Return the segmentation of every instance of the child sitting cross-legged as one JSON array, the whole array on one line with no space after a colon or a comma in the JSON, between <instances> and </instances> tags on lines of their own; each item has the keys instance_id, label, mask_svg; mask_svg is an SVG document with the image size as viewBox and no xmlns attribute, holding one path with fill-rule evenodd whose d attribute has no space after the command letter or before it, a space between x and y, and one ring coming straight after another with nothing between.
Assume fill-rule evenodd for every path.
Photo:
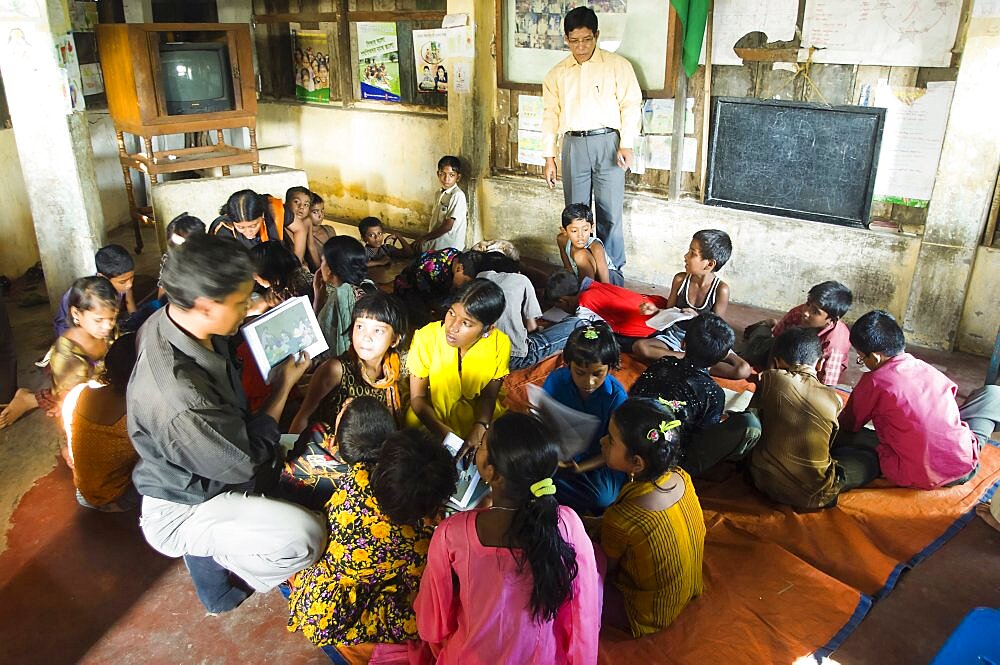
<instances>
[{"instance_id":1,"label":"child sitting cross-legged","mask_svg":"<svg viewBox=\"0 0 1000 665\"><path fill-rule=\"evenodd\" d=\"M561 219L562 229L555 239L564 267L571 272L580 280L588 277L600 283L609 283L623 287L624 279L620 269L616 267L606 252L603 242L592 234L594 229L593 213L587 204L576 203L568 206L563 210Z\"/></svg>"},{"instance_id":2,"label":"child sitting cross-legged","mask_svg":"<svg viewBox=\"0 0 1000 665\"><path fill-rule=\"evenodd\" d=\"M717 315L706 313L694 318L683 341L684 357L679 358L668 356L652 363L634 383L629 393L630 397L662 398L676 404L684 427L684 454L680 465L693 476L697 477L724 460L736 461L743 458L755 444L760 435L760 422L752 411L724 413L725 397L723 390L709 375L708 368L719 362L728 352L735 340L735 334L730 326Z\"/></svg>"},{"instance_id":3,"label":"child sitting cross-legged","mask_svg":"<svg viewBox=\"0 0 1000 665\"><path fill-rule=\"evenodd\" d=\"M757 410L763 434L751 453L749 467L750 475L756 487L773 500L804 511L835 505L841 482L836 465L830 454L830 446L838 430L838 416L842 403L835 390L822 384L816 375L823 367L822 346L814 328L792 327L781 333L774 341L772 350L773 368L761 374L750 407Z\"/></svg>"},{"instance_id":4,"label":"child sitting cross-legged","mask_svg":"<svg viewBox=\"0 0 1000 665\"><path fill-rule=\"evenodd\" d=\"M314 645L354 645L362 643L400 643L417 638L413 599L420 584L437 515L455 489L457 478L455 462L445 448L417 430L407 430L388 436L377 454L361 450L362 460L354 462L325 507L330 533L325 555L315 564L290 578L288 631L301 631Z\"/></svg>"},{"instance_id":5,"label":"child sitting cross-legged","mask_svg":"<svg viewBox=\"0 0 1000 665\"><path fill-rule=\"evenodd\" d=\"M134 259L124 247L115 243L99 248L94 257L98 276L108 279L117 294L116 307L119 322L124 323L128 316L137 310L133 290L135 267ZM54 334L57 339L73 326L69 301L72 289L68 289L63 295L53 321Z\"/></svg>"},{"instance_id":6,"label":"child sitting cross-legged","mask_svg":"<svg viewBox=\"0 0 1000 665\"><path fill-rule=\"evenodd\" d=\"M750 326L744 331L746 346L742 355L755 369L762 370L769 366L768 360L774 340L786 330L795 327L814 329L821 343L823 364L817 375L822 384L835 387L846 367L850 349L850 331L842 319L849 309L853 300L851 290L837 281L826 281L812 287L808 293L806 302L793 308L779 321L766 319Z\"/></svg>"},{"instance_id":7,"label":"child sitting cross-legged","mask_svg":"<svg viewBox=\"0 0 1000 665\"><path fill-rule=\"evenodd\" d=\"M509 373L510 339L495 326L505 307L504 293L499 286L485 279L475 279L461 287L456 293L443 321L431 323L416 331L407 358L407 367L410 372L410 407L406 417L407 426L423 426L442 441L449 434L454 434L465 441L464 454L480 445L494 418L504 412L498 401L503 378Z\"/></svg>"},{"instance_id":8,"label":"child sitting cross-legged","mask_svg":"<svg viewBox=\"0 0 1000 665\"><path fill-rule=\"evenodd\" d=\"M499 417L476 453L475 462L481 476L492 488L492 508L459 513L443 521L433 533L426 567L414 605L419 636L425 643L420 659L411 658L411 663L596 663L601 603L594 549L577 514L557 504L551 476L557 466L559 450L543 423L531 415L510 413Z\"/></svg>"},{"instance_id":9,"label":"child sitting cross-legged","mask_svg":"<svg viewBox=\"0 0 1000 665\"><path fill-rule=\"evenodd\" d=\"M729 286L715 274L726 265L732 253L731 239L726 232L715 229L705 229L695 233L683 258L685 270L674 275L665 308L677 308L691 315L715 314L720 317L724 317L729 301ZM631 350L640 360L650 362L666 356L682 357L684 352L682 345L686 332L694 319L688 319L674 324L634 343ZM711 370L713 375L731 379L743 379L750 375L750 366L729 348ZM639 307L641 314L650 318L661 310L651 302L644 302Z\"/></svg>"},{"instance_id":10,"label":"child sitting cross-legged","mask_svg":"<svg viewBox=\"0 0 1000 665\"><path fill-rule=\"evenodd\" d=\"M572 508L582 515L599 515L614 501L625 481L625 475L606 466L601 452L600 441L607 433L608 423L614 410L627 399L626 390L610 372L619 366L620 354L618 345L610 328L602 320L573 330L563 351L564 366L551 373L543 384L543 390L557 401L575 410L598 417L600 425L588 447L573 459L561 461L561 467L555 478L558 502Z\"/></svg>"},{"instance_id":11,"label":"child sitting cross-legged","mask_svg":"<svg viewBox=\"0 0 1000 665\"><path fill-rule=\"evenodd\" d=\"M860 317L851 330L850 341L858 353L858 362L869 370L859 380L839 418L840 429L831 454L844 469L843 490L862 486L882 475L895 485L923 489L962 484L973 477L978 470L980 449L1000 422L1000 387L991 384L974 392L960 409L956 401L957 385L937 369L905 352L905 339L902 330L889 312L875 310ZM874 424L874 432L863 427L869 420Z\"/></svg>"},{"instance_id":12,"label":"child sitting cross-legged","mask_svg":"<svg viewBox=\"0 0 1000 665\"><path fill-rule=\"evenodd\" d=\"M364 244L369 267L390 265L393 260L413 256L413 246L402 238L393 234L385 235L382 222L378 217L365 217L358 225L359 233Z\"/></svg>"},{"instance_id":13,"label":"child sitting cross-legged","mask_svg":"<svg viewBox=\"0 0 1000 665\"><path fill-rule=\"evenodd\" d=\"M702 510L690 477L678 464L683 435L680 422L670 406L660 400L630 397L612 416L607 436L602 441L602 450L609 467L629 476L630 480L600 521L600 547L608 559L603 619L605 624L625 628L637 637L661 630L673 622L689 602L703 591L702 567L706 532Z\"/></svg>"}]
</instances>

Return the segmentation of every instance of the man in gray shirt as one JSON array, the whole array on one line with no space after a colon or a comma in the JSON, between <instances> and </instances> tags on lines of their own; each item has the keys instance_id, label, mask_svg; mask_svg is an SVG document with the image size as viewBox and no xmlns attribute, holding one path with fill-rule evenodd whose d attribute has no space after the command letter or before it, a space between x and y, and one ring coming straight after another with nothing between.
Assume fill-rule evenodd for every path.
<instances>
[{"instance_id":1,"label":"man in gray shirt","mask_svg":"<svg viewBox=\"0 0 1000 665\"><path fill-rule=\"evenodd\" d=\"M277 423L290 390L308 366L308 359L288 360L272 371L270 398L256 415L249 413L238 369L229 347L229 337L237 332L246 314L255 269L247 252L234 241L211 235L195 235L166 255L160 278L170 304L153 314L140 331L138 360L127 390L127 421L129 434L140 458L133 474L134 485L143 496L140 526L151 547L170 557L184 556L202 602L211 612L233 609L254 590L267 591L317 560L324 550L326 527L324 519L298 506L261 495L275 485L284 460Z\"/></svg>"}]
</instances>

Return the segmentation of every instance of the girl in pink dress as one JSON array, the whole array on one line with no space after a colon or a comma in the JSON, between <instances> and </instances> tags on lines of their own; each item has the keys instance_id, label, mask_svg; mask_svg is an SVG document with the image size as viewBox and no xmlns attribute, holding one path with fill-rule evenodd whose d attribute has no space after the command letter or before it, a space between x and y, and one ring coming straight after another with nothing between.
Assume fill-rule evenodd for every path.
<instances>
[{"instance_id":1,"label":"girl in pink dress","mask_svg":"<svg viewBox=\"0 0 1000 665\"><path fill-rule=\"evenodd\" d=\"M443 521L435 531L430 544L427 564L414 605L419 635L425 643L416 662L445 664L546 663L588 664L596 662L601 608L600 588L593 547L576 512L557 503L552 478L559 462L559 450L539 420L526 414L509 413L497 419L476 454L476 464L483 479L492 487L493 505L488 509L460 513Z\"/></svg>"}]
</instances>

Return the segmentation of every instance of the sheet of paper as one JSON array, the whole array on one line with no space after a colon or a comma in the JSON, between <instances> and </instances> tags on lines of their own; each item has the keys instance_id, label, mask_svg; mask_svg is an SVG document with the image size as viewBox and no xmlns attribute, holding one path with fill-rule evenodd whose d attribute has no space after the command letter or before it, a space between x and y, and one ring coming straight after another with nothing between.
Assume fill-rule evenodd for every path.
<instances>
[{"instance_id":1,"label":"sheet of paper","mask_svg":"<svg viewBox=\"0 0 1000 665\"><path fill-rule=\"evenodd\" d=\"M448 36L448 43L447 48L450 57L457 58L470 58L474 57L474 26L462 25L455 27L446 27L446 32Z\"/></svg>"},{"instance_id":2,"label":"sheet of paper","mask_svg":"<svg viewBox=\"0 0 1000 665\"><path fill-rule=\"evenodd\" d=\"M518 95L518 128L522 130L533 131L542 131L543 107L543 100L542 96Z\"/></svg>"},{"instance_id":3,"label":"sheet of paper","mask_svg":"<svg viewBox=\"0 0 1000 665\"><path fill-rule=\"evenodd\" d=\"M875 197L897 197L903 199L929 200L932 193L955 85L951 82L929 83L926 89L893 87L882 79L876 88L874 106L887 108L874 189Z\"/></svg>"},{"instance_id":4,"label":"sheet of paper","mask_svg":"<svg viewBox=\"0 0 1000 665\"><path fill-rule=\"evenodd\" d=\"M687 313L676 307L663 309L646 320L646 325L655 330L662 330L680 321L687 320L693 318L696 314Z\"/></svg>"},{"instance_id":5,"label":"sheet of paper","mask_svg":"<svg viewBox=\"0 0 1000 665\"><path fill-rule=\"evenodd\" d=\"M645 173L648 156L648 146L645 137L641 135L636 137L633 147L633 163L629 170L632 173L641 175Z\"/></svg>"},{"instance_id":6,"label":"sheet of paper","mask_svg":"<svg viewBox=\"0 0 1000 665\"><path fill-rule=\"evenodd\" d=\"M467 60L458 60L453 62L453 88L457 93L464 94L471 93L472 71L472 63Z\"/></svg>"},{"instance_id":7,"label":"sheet of paper","mask_svg":"<svg viewBox=\"0 0 1000 665\"><path fill-rule=\"evenodd\" d=\"M539 131L531 131L520 129L518 131L518 151L517 160L521 163L544 166L545 160L542 154L542 133Z\"/></svg>"},{"instance_id":8,"label":"sheet of paper","mask_svg":"<svg viewBox=\"0 0 1000 665\"><path fill-rule=\"evenodd\" d=\"M448 72L450 68L446 60L451 55L447 49L449 36L447 30L441 29L413 30L412 34L416 81L416 89L418 93L448 92Z\"/></svg>"},{"instance_id":9,"label":"sheet of paper","mask_svg":"<svg viewBox=\"0 0 1000 665\"><path fill-rule=\"evenodd\" d=\"M569 314L563 310L557 307L552 307L544 312L541 318L542 318L553 323L557 323L563 320L569 316Z\"/></svg>"},{"instance_id":10,"label":"sheet of paper","mask_svg":"<svg viewBox=\"0 0 1000 665\"><path fill-rule=\"evenodd\" d=\"M799 4L797 0L715 0L713 14L712 58L713 64L728 65L741 65L742 61L735 53L733 49L735 43L746 34L752 32L762 32L766 34L769 42L790 40L794 38ZM702 65L705 61L705 52L703 49L700 61Z\"/></svg>"},{"instance_id":11,"label":"sheet of paper","mask_svg":"<svg viewBox=\"0 0 1000 665\"><path fill-rule=\"evenodd\" d=\"M673 132L674 99L650 99L643 102L642 115L642 130L644 134L669 134ZM685 115L684 130L685 134L694 134L694 98L687 98L685 105L686 110Z\"/></svg>"},{"instance_id":12,"label":"sheet of paper","mask_svg":"<svg viewBox=\"0 0 1000 665\"><path fill-rule=\"evenodd\" d=\"M81 64L80 70L84 95L90 95L99 93L104 90L103 80L99 63Z\"/></svg>"},{"instance_id":13,"label":"sheet of paper","mask_svg":"<svg viewBox=\"0 0 1000 665\"><path fill-rule=\"evenodd\" d=\"M672 136L650 135L645 137L648 145L649 156L646 167L652 169L671 170ZM692 137L685 137L684 141L681 167L684 172L694 172L697 161L697 140Z\"/></svg>"},{"instance_id":14,"label":"sheet of paper","mask_svg":"<svg viewBox=\"0 0 1000 665\"><path fill-rule=\"evenodd\" d=\"M810 0L806 3L799 60L806 60L808 46L818 47L813 54L813 62L828 63L902 66L949 67L963 3L955 0Z\"/></svg>"}]
</instances>

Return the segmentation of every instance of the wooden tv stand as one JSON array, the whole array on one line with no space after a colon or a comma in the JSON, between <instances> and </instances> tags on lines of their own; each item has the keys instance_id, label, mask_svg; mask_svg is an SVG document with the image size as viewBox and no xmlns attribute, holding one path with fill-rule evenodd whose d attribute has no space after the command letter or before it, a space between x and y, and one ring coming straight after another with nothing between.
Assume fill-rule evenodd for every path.
<instances>
[{"instance_id":1,"label":"wooden tv stand","mask_svg":"<svg viewBox=\"0 0 1000 665\"><path fill-rule=\"evenodd\" d=\"M135 199L131 176L131 168L148 175L151 184L157 184L159 175L220 167L224 176L230 175L230 166L240 164L250 164L254 173L260 173L256 136L256 117L244 116L230 120L188 121L158 124L154 126L126 127L114 122L119 155L135 237L135 251L140 254L144 245L141 235L141 224L155 224L150 206L137 206ZM213 145L167 150L153 151L153 137L205 131L215 133L217 144ZM250 143L249 150L225 144L223 129L248 128ZM125 134L133 134L140 139L140 152L128 153L125 143ZM203 220L207 225L213 220Z\"/></svg>"}]
</instances>

